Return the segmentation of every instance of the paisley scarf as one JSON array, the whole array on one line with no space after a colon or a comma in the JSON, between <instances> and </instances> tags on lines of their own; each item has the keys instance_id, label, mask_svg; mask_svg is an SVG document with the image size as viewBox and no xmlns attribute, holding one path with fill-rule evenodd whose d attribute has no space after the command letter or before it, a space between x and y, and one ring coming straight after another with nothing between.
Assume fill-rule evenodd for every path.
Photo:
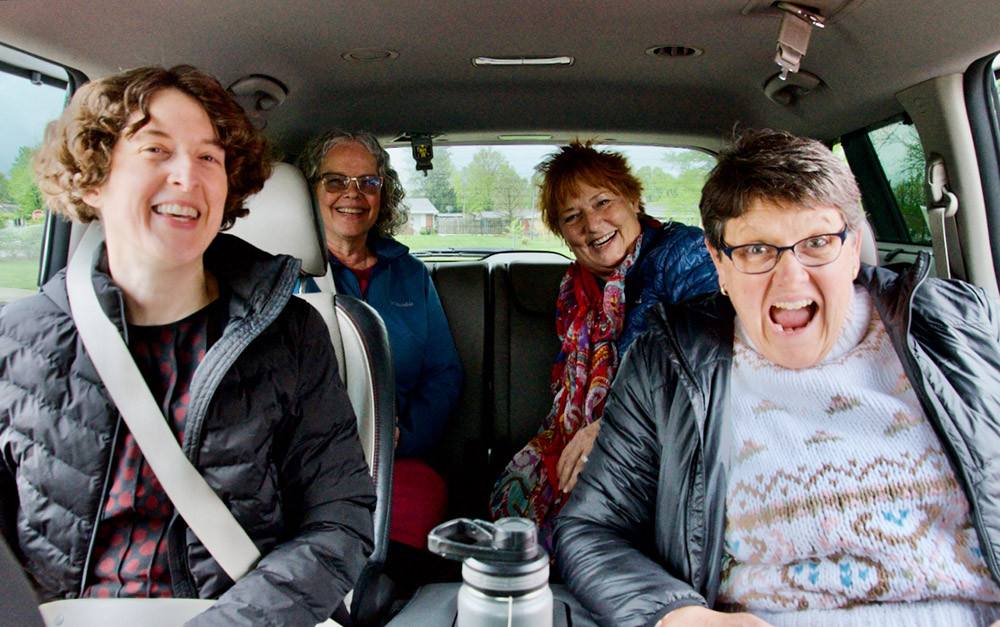
<instances>
[{"instance_id":1,"label":"paisley scarf","mask_svg":"<svg viewBox=\"0 0 1000 627\"><path fill-rule=\"evenodd\" d=\"M534 438L515 455L495 485L491 499L491 510L494 519L507 516L531 517L538 524L540 539L551 552L552 522L567 498L558 489L557 462L566 445L580 429L600 418L618 363L616 343L621 334L625 320L625 277L639 255L643 239L640 233L634 249L618 266L601 289L595 276L576 262L570 265L560 284L556 322L561 349L553 368L550 383L554 398L552 407Z\"/></svg>"}]
</instances>

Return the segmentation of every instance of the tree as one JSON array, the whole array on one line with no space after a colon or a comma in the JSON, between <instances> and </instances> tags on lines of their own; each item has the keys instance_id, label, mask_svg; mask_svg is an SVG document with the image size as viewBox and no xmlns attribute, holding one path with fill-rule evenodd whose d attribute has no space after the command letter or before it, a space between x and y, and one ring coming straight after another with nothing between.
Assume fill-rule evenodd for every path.
<instances>
[{"instance_id":1,"label":"tree","mask_svg":"<svg viewBox=\"0 0 1000 627\"><path fill-rule=\"evenodd\" d=\"M919 138L913 127L901 124L884 127L870 134L871 141L881 159L885 161L885 156L901 149L903 153L896 164L897 170L890 178L894 195L912 241L918 243L930 243L931 237L925 213L927 201L926 192L924 187L926 160Z\"/></svg>"},{"instance_id":2,"label":"tree","mask_svg":"<svg viewBox=\"0 0 1000 627\"><path fill-rule=\"evenodd\" d=\"M430 200L439 211L447 213L452 212L461 212L461 208L458 203L457 196L452 182L455 172L449 151L445 149L439 149L435 156L433 168L426 177L417 177L416 194L422 195Z\"/></svg>"},{"instance_id":3,"label":"tree","mask_svg":"<svg viewBox=\"0 0 1000 627\"><path fill-rule=\"evenodd\" d=\"M530 204L530 188L527 180L517 175L515 170L509 166L502 171L498 186L494 194L494 204L495 210L502 214L503 218L510 224L516 222L521 223L522 210Z\"/></svg>"},{"instance_id":4,"label":"tree","mask_svg":"<svg viewBox=\"0 0 1000 627\"><path fill-rule=\"evenodd\" d=\"M530 202L530 192L528 182L517 174L501 152L485 146L478 150L473 156L472 162L461 170L458 180L462 181L461 186L464 211L471 213L486 211L496 211L501 213L507 223L520 216L520 210Z\"/></svg>"},{"instance_id":5,"label":"tree","mask_svg":"<svg viewBox=\"0 0 1000 627\"><path fill-rule=\"evenodd\" d=\"M0 173L0 203L13 203L13 199L9 196L9 182L6 176L2 173Z\"/></svg>"},{"instance_id":6,"label":"tree","mask_svg":"<svg viewBox=\"0 0 1000 627\"><path fill-rule=\"evenodd\" d=\"M700 215L699 206L702 189L709 173L716 163L715 158L711 155L698 150L690 149L683 149L668 155L665 160L676 165L681 170L676 179L675 192L670 200L671 215L689 224L696 224L700 222Z\"/></svg>"},{"instance_id":7,"label":"tree","mask_svg":"<svg viewBox=\"0 0 1000 627\"><path fill-rule=\"evenodd\" d=\"M18 207L16 211L16 219L22 224L38 209L45 210L45 204L42 195L35 182L34 174L31 164L32 157L41 145L32 148L21 146L17 157L11 166L8 184L8 193L14 204Z\"/></svg>"},{"instance_id":8,"label":"tree","mask_svg":"<svg viewBox=\"0 0 1000 627\"><path fill-rule=\"evenodd\" d=\"M638 177L643 185L643 194L647 203L652 204L664 202L673 192L672 191L676 186L676 180L661 168L649 166L644 166L636 172L637 179Z\"/></svg>"},{"instance_id":9,"label":"tree","mask_svg":"<svg viewBox=\"0 0 1000 627\"><path fill-rule=\"evenodd\" d=\"M678 149L669 152L663 159L669 163L674 164L683 172L694 171L702 172L707 177L708 172L716 165L716 158L711 154L695 149Z\"/></svg>"}]
</instances>

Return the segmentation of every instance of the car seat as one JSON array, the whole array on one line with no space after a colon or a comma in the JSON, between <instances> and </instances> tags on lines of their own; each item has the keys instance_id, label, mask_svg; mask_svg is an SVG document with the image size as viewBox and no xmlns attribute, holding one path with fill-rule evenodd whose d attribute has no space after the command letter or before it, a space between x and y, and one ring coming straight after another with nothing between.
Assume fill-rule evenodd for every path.
<instances>
[{"instance_id":1,"label":"car seat","mask_svg":"<svg viewBox=\"0 0 1000 627\"><path fill-rule=\"evenodd\" d=\"M327 293L296 294L319 311L329 330L337 358L339 372L348 392L358 421L358 432L375 486L377 503L374 515L374 550L353 592L346 600L351 625L377 625L391 602L391 585L382 574L389 540L395 424L395 397L394 378L388 336L380 316L372 307L354 298ZM329 269L321 219L314 205L306 179L298 169L287 163L275 163L273 172L262 190L247 200L249 215L238 220L229 232L270 253L290 255L302 260L302 277L324 277ZM335 615L337 622L348 623L347 617Z\"/></svg>"}]
</instances>

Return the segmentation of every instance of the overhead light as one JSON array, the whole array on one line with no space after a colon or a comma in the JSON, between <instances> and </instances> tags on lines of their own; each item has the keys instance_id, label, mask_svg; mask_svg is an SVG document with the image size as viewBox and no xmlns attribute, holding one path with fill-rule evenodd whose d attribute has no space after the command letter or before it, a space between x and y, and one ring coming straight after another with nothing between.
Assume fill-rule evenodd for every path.
<instances>
[{"instance_id":1,"label":"overhead light","mask_svg":"<svg viewBox=\"0 0 1000 627\"><path fill-rule=\"evenodd\" d=\"M498 135L498 139L505 141L533 141L548 140L552 139L552 134L502 134Z\"/></svg>"},{"instance_id":2,"label":"overhead light","mask_svg":"<svg viewBox=\"0 0 1000 627\"><path fill-rule=\"evenodd\" d=\"M569 66L574 64L574 57L568 56L536 57L489 57L481 56L472 58L473 65L478 66Z\"/></svg>"}]
</instances>

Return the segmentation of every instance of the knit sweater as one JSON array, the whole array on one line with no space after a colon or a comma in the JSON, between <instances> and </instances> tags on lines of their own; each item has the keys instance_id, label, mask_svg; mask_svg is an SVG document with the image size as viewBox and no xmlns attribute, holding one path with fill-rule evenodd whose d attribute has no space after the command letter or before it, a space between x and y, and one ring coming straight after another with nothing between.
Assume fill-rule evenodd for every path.
<instances>
[{"instance_id":1,"label":"knit sweater","mask_svg":"<svg viewBox=\"0 0 1000 627\"><path fill-rule=\"evenodd\" d=\"M867 293L858 287L841 336L828 356L815 367L797 370L780 367L758 353L742 327L737 326L732 382L733 428L733 465L727 493L725 554L720 601L758 613L849 608L863 604L946 600L1000 602L1000 589L989 576L969 514L968 505L940 442L925 416ZM898 605L900 611L920 612L919 606Z\"/></svg>"}]
</instances>

